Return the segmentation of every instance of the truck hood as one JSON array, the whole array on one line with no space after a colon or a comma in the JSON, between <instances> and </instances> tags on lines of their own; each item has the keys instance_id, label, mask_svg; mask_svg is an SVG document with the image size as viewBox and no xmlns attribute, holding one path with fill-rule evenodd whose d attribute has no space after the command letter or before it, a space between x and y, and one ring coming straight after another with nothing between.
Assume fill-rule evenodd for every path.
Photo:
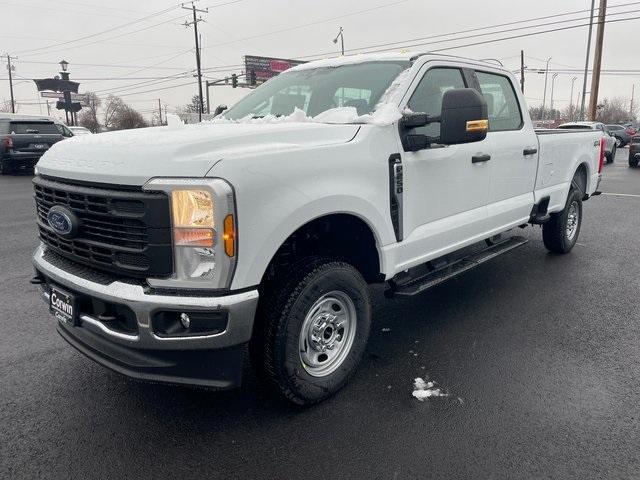
<instances>
[{"instance_id":1,"label":"truck hood","mask_svg":"<svg viewBox=\"0 0 640 480\"><path fill-rule=\"evenodd\" d=\"M170 127L156 127L75 137L56 144L37 163L38 174L74 180L101 183L140 186L155 177L204 177L216 162L226 157L237 155L330 145L348 142L354 138L360 125L336 125L311 123L255 124L224 124L202 123L197 125Z\"/></svg>"}]
</instances>

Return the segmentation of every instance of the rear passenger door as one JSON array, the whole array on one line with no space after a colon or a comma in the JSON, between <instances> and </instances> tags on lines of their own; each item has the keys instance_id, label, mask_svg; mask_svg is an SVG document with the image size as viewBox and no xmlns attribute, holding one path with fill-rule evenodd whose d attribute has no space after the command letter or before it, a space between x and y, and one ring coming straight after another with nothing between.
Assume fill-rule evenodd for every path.
<instances>
[{"instance_id":1,"label":"rear passenger door","mask_svg":"<svg viewBox=\"0 0 640 480\"><path fill-rule=\"evenodd\" d=\"M487 136L491 151L490 176L487 210L488 225L491 230L525 222L529 219L534 198L533 193L538 163L538 141L531 122L525 122L518 91L510 77L497 72L475 70L475 76L477 87L487 101L489 122L489 132Z\"/></svg>"}]
</instances>

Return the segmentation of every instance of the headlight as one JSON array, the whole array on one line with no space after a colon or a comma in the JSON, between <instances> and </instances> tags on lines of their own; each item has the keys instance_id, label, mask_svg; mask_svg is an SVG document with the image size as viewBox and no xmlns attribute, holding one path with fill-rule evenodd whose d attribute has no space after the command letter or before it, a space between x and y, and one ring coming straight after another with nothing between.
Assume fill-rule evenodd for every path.
<instances>
[{"instance_id":1,"label":"headlight","mask_svg":"<svg viewBox=\"0 0 640 480\"><path fill-rule=\"evenodd\" d=\"M148 279L149 284L155 287L224 289L229 287L236 264L237 240L234 193L231 186L223 179L153 179L144 186L145 191L162 191L171 197L171 219L174 255L174 275L169 279Z\"/></svg>"}]
</instances>

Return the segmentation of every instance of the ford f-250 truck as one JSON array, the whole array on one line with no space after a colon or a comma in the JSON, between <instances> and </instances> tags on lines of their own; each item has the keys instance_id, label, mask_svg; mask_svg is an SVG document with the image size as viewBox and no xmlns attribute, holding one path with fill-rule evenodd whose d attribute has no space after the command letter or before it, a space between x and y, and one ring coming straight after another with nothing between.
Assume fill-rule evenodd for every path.
<instances>
[{"instance_id":1,"label":"ford f-250 truck","mask_svg":"<svg viewBox=\"0 0 640 480\"><path fill-rule=\"evenodd\" d=\"M596 131L535 131L513 75L494 64L446 56L402 54L336 58L300 65L265 83L214 121L190 126L178 125L76 138L54 145L39 162L34 182L40 243L33 257L36 273L32 283L40 285L62 338L98 363L131 377L161 382L219 388L237 387L246 350L258 372L295 404L315 404L340 389L353 374L365 350L371 326L370 283L388 283L388 295L413 295L525 243L525 238L501 234L528 224L541 224L544 244L552 253L568 253L576 243L581 228L583 202L598 191L604 148Z\"/></svg>"}]
</instances>

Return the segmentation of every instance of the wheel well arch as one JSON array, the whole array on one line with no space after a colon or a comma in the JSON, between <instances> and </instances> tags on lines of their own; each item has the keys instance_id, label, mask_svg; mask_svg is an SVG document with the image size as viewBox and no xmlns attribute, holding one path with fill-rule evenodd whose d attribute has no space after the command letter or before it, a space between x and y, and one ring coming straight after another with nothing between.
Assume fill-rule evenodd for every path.
<instances>
[{"instance_id":1,"label":"wheel well arch","mask_svg":"<svg viewBox=\"0 0 640 480\"><path fill-rule=\"evenodd\" d=\"M351 213L330 213L314 218L298 228L285 239L271 259L262 277L261 284L266 284L277 277L280 272L286 272L291 265L302 258L314 255L326 256L344 261L354 266L363 276L367 282L372 283L383 281L384 277L381 273L381 260L375 233L369 224L358 216Z\"/></svg>"},{"instance_id":2,"label":"wheel well arch","mask_svg":"<svg viewBox=\"0 0 640 480\"><path fill-rule=\"evenodd\" d=\"M577 167L573 177L572 178L572 183L574 183L580 188L581 192L585 195L587 194L588 181L589 177L589 168L587 164L583 162Z\"/></svg>"}]
</instances>

